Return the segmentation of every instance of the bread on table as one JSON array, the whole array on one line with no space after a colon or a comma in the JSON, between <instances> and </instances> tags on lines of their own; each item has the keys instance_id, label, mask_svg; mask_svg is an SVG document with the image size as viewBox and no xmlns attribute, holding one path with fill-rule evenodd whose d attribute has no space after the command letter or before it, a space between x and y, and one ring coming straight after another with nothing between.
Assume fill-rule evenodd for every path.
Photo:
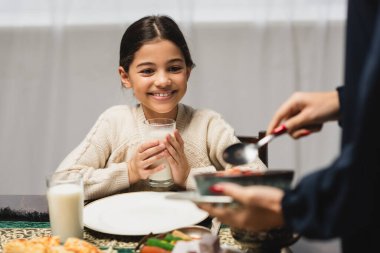
<instances>
[{"instance_id":1,"label":"bread on table","mask_svg":"<svg viewBox=\"0 0 380 253\"><path fill-rule=\"evenodd\" d=\"M15 239L3 245L3 253L101 253L102 251L92 244L83 240L76 238L68 238L64 245L60 245L59 237L54 236L52 237L39 237L31 239Z\"/></svg>"},{"instance_id":2,"label":"bread on table","mask_svg":"<svg viewBox=\"0 0 380 253\"><path fill-rule=\"evenodd\" d=\"M83 240L81 240L77 238L68 238L65 243L64 245L65 249L75 251L73 252L80 253L101 253L102 251L92 244Z\"/></svg>"}]
</instances>

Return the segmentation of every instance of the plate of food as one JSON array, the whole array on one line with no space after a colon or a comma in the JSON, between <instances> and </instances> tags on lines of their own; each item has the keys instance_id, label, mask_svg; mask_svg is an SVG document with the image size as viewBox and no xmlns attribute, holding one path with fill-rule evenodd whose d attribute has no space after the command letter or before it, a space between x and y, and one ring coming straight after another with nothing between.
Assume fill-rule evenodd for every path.
<instances>
[{"instance_id":1,"label":"plate of food","mask_svg":"<svg viewBox=\"0 0 380 253\"><path fill-rule=\"evenodd\" d=\"M85 227L100 232L110 234L120 235L139 236L146 235L150 233L156 234L163 233L182 227L193 225L199 223L208 217L208 213L200 209L192 202L188 200L174 200L166 198L167 195L172 194L172 192L154 192L147 191L143 192L134 192L115 195L100 199L90 203L84 207L83 219Z\"/></svg>"}]
</instances>

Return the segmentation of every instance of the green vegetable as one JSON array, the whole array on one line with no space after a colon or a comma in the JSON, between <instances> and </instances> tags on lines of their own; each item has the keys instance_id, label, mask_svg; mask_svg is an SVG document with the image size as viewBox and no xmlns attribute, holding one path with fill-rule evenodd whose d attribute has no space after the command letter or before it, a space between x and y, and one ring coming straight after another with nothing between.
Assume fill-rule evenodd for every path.
<instances>
[{"instance_id":1,"label":"green vegetable","mask_svg":"<svg viewBox=\"0 0 380 253\"><path fill-rule=\"evenodd\" d=\"M174 245L173 245L168 242L164 240L162 240L155 238L149 238L146 243L146 245L150 246L154 246L162 248L166 250L172 251L174 247Z\"/></svg>"},{"instance_id":2,"label":"green vegetable","mask_svg":"<svg viewBox=\"0 0 380 253\"><path fill-rule=\"evenodd\" d=\"M166 233L164 240L168 242L173 242L173 241L175 242L180 240L184 240L182 238L174 236L170 233L168 233L167 235Z\"/></svg>"}]
</instances>

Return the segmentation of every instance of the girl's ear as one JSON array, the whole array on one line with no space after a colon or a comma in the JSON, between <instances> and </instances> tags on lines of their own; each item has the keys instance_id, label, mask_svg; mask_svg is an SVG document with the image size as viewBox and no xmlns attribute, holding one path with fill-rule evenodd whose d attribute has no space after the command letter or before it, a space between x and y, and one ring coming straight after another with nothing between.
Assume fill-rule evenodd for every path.
<instances>
[{"instance_id":1,"label":"girl's ear","mask_svg":"<svg viewBox=\"0 0 380 253\"><path fill-rule=\"evenodd\" d=\"M119 66L119 68L118 69L122 84L125 88L130 88L132 87L129 77L128 73L125 71L123 67Z\"/></svg>"},{"instance_id":2,"label":"girl's ear","mask_svg":"<svg viewBox=\"0 0 380 253\"><path fill-rule=\"evenodd\" d=\"M186 69L187 73L187 79L188 81L192 70L192 68L191 67L187 67Z\"/></svg>"}]
</instances>

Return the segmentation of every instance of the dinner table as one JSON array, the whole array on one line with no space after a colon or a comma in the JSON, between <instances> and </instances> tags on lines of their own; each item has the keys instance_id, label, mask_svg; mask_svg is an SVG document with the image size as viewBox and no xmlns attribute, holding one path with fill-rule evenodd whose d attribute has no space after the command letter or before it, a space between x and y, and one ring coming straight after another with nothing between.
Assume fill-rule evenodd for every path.
<instances>
[{"instance_id":1,"label":"dinner table","mask_svg":"<svg viewBox=\"0 0 380 253\"><path fill-rule=\"evenodd\" d=\"M22 238L29 239L39 237L51 236L51 230L49 221L48 206L46 195L40 195L0 195L0 252L3 252L3 245L12 240ZM130 252L130 253L139 252L137 249L142 240L144 240L144 236L118 235L105 233L93 230L85 226L84 231L83 239L104 250L111 246L119 253ZM217 227L210 216L206 219L194 225L201 226L208 228L219 238L220 245L231 250L231 252L263 252L250 249L246 249L236 241L232 237L230 228L226 225L220 223ZM284 248L279 252L284 253L292 252L290 248ZM92 201L85 201L85 206Z\"/></svg>"}]
</instances>

